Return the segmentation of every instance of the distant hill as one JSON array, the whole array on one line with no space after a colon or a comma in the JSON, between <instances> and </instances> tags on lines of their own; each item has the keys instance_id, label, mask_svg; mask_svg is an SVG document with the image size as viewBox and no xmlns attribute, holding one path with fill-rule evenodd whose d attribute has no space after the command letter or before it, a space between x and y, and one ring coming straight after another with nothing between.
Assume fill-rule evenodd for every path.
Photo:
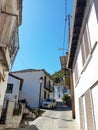
<instances>
[{"instance_id":1,"label":"distant hill","mask_svg":"<svg viewBox=\"0 0 98 130\"><path fill-rule=\"evenodd\" d=\"M63 79L63 77L65 74L64 70L60 70L56 72L55 72L52 76L54 83L60 83Z\"/></svg>"},{"instance_id":2,"label":"distant hill","mask_svg":"<svg viewBox=\"0 0 98 130\"><path fill-rule=\"evenodd\" d=\"M63 81L63 77L65 76L65 72L66 74L68 73L63 70L58 70L60 71L55 72L52 76L54 83L62 83ZM70 78L68 77L65 78L65 83L66 87L70 89Z\"/></svg>"}]
</instances>

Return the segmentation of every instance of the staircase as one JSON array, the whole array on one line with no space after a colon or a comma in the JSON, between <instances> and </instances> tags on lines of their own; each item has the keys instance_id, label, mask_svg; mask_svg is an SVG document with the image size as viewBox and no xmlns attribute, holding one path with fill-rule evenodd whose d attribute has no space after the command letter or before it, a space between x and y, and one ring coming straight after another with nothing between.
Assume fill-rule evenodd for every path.
<instances>
[{"instance_id":1,"label":"staircase","mask_svg":"<svg viewBox=\"0 0 98 130\"><path fill-rule=\"evenodd\" d=\"M3 109L2 112L0 122L0 124L5 124L6 118L6 109Z\"/></svg>"}]
</instances>

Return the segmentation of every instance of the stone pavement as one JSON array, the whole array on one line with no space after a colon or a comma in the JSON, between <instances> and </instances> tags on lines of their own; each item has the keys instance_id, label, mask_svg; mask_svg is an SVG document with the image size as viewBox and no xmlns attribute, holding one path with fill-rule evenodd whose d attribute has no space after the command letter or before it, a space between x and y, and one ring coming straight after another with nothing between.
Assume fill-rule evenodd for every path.
<instances>
[{"instance_id":1,"label":"stone pavement","mask_svg":"<svg viewBox=\"0 0 98 130\"><path fill-rule=\"evenodd\" d=\"M35 120L33 121L28 121L28 126L26 126L25 128L11 129L8 130L79 130L79 127L76 121L72 119L72 112L71 110L65 111L60 112L62 111L57 111L53 110L55 111L46 110L46 112L41 115L43 116L41 116Z\"/></svg>"}]
</instances>

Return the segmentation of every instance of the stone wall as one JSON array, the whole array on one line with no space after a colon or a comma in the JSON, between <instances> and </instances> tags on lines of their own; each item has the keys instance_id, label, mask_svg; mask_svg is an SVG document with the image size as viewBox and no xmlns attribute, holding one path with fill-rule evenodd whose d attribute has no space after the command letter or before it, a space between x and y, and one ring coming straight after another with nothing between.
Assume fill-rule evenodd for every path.
<instances>
[{"instance_id":1,"label":"stone wall","mask_svg":"<svg viewBox=\"0 0 98 130\"><path fill-rule=\"evenodd\" d=\"M9 101L8 104L7 112L6 119L5 127L8 128L18 128L22 119L23 109L23 104L22 106L22 110L20 115L13 115L13 114L15 103L14 101Z\"/></svg>"}]
</instances>

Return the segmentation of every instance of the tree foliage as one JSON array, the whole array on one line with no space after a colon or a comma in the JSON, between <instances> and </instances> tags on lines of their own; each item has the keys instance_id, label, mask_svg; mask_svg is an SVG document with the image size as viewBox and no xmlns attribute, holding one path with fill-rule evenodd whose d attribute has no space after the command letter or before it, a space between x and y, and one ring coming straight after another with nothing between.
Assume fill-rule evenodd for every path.
<instances>
[{"instance_id":1,"label":"tree foliage","mask_svg":"<svg viewBox=\"0 0 98 130\"><path fill-rule=\"evenodd\" d=\"M64 94L63 98L62 99L64 104L65 104L71 107L71 98L68 94Z\"/></svg>"},{"instance_id":2,"label":"tree foliage","mask_svg":"<svg viewBox=\"0 0 98 130\"><path fill-rule=\"evenodd\" d=\"M69 90L70 88L70 78L68 70L60 70L56 72L52 75L52 76L54 83L60 83L63 79L64 75L65 77L65 85Z\"/></svg>"},{"instance_id":3,"label":"tree foliage","mask_svg":"<svg viewBox=\"0 0 98 130\"><path fill-rule=\"evenodd\" d=\"M64 70L60 70L56 72L55 72L52 76L54 83L61 83L59 82L63 80L63 77L65 74Z\"/></svg>"}]
</instances>

